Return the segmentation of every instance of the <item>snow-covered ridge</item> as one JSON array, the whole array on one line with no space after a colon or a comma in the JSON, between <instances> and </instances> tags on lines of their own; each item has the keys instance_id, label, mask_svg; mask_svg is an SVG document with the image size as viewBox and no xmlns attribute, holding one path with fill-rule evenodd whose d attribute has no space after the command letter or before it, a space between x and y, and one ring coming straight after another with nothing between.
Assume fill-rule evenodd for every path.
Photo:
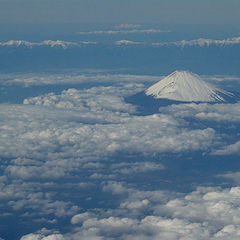
<instances>
[{"instance_id":1,"label":"snow-covered ridge","mask_svg":"<svg viewBox=\"0 0 240 240\"><path fill-rule=\"evenodd\" d=\"M137 42L128 40L118 40L120 41L116 41L115 44L118 45L137 45L141 44L141 42Z\"/></svg>"},{"instance_id":2,"label":"snow-covered ridge","mask_svg":"<svg viewBox=\"0 0 240 240\"><path fill-rule=\"evenodd\" d=\"M224 96L232 96L232 94L218 88L208 83L201 79L198 75L188 71L176 71L161 80L157 83L148 88L145 92L146 95L150 95L157 99L168 99L177 101L192 102L225 102Z\"/></svg>"},{"instance_id":3,"label":"snow-covered ridge","mask_svg":"<svg viewBox=\"0 0 240 240\"><path fill-rule=\"evenodd\" d=\"M64 49L71 47L80 47L84 45L92 44L96 44L96 42L72 42L57 40L56 41L50 40L45 40L41 42L32 42L21 40L9 40L11 41L4 42L0 42L0 46L7 46L11 47L12 46L17 47L22 46L27 47L42 46L56 47L60 47Z\"/></svg>"},{"instance_id":4,"label":"snow-covered ridge","mask_svg":"<svg viewBox=\"0 0 240 240\"><path fill-rule=\"evenodd\" d=\"M180 47L191 46L199 46L201 47L213 45L231 45L240 44L240 37L235 37L233 38L229 38L221 40L218 40L201 38L187 41L188 40L184 40L173 42L168 42L152 43L153 46L176 46Z\"/></svg>"},{"instance_id":5,"label":"snow-covered ridge","mask_svg":"<svg viewBox=\"0 0 240 240\"><path fill-rule=\"evenodd\" d=\"M125 39L119 40L112 43L113 44L119 46L133 45L152 47L173 46L178 47L195 46L204 47L208 47L212 45L219 46L235 45L240 44L240 37L236 37L232 38L229 38L221 40L207 39L203 38L191 40L187 41L188 40L184 40L173 42L160 42L156 43L138 42ZM0 42L0 47L30 47L28 48L43 46L56 47L60 47L64 49L66 49L72 47L81 47L87 45L95 45L98 43L96 42L86 41L74 42L58 40L45 40L41 42L32 42L21 40L11 40L4 42Z\"/></svg>"},{"instance_id":6,"label":"snow-covered ridge","mask_svg":"<svg viewBox=\"0 0 240 240\"><path fill-rule=\"evenodd\" d=\"M188 41L183 40L179 42L176 42L175 44L183 47L187 45L190 46L198 45L201 46L218 45L228 45L239 44L240 42L240 37L236 37L234 38L230 38L223 40L216 40L200 38L200 39Z\"/></svg>"}]
</instances>

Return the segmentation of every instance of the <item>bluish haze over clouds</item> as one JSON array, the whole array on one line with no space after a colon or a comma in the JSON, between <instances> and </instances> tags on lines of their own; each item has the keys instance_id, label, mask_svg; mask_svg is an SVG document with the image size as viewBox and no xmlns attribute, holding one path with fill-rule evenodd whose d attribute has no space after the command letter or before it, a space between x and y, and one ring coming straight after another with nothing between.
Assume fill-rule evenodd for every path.
<instances>
[{"instance_id":1,"label":"bluish haze over clouds","mask_svg":"<svg viewBox=\"0 0 240 240\"><path fill-rule=\"evenodd\" d=\"M240 148L240 101L240 27L240 2L236 0L197 1L193 0L145 0L91 0L81 1L41 0L0 0L0 194L0 240L180 240L240 240L240 166L239 162ZM175 70L189 70L200 75L201 79L222 89L234 93L236 97L231 101L218 103L176 102L157 100L145 95L145 90ZM176 85L171 81L167 89ZM180 93L187 91L182 85ZM191 91L191 82L187 89Z\"/></svg>"},{"instance_id":2,"label":"bluish haze over clouds","mask_svg":"<svg viewBox=\"0 0 240 240\"><path fill-rule=\"evenodd\" d=\"M210 1L204 0L200 1L194 0L151 0L147 1L143 0L123 0L119 1L111 0L89 0L59 0L43 0L39 1L31 0L24 0L20 1L14 0L2 0L0 3L0 23L75 23L89 22L93 23L102 22L109 23L124 22L127 20L128 22L155 23L169 24L178 23L187 24L191 23L222 24L237 24L240 20L239 12L240 4L238 0L214 0Z\"/></svg>"}]
</instances>

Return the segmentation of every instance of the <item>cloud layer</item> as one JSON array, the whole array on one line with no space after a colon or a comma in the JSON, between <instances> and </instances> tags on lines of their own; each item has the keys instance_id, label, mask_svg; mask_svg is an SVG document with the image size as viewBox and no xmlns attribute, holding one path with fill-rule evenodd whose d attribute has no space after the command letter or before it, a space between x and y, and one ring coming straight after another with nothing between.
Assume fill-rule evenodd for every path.
<instances>
[{"instance_id":1,"label":"cloud layer","mask_svg":"<svg viewBox=\"0 0 240 240\"><path fill-rule=\"evenodd\" d=\"M57 93L50 93L27 98L20 104L0 104L0 155L1 159L0 196L0 206L3 210L1 220L5 221L12 216L20 226L22 220L33 226L36 230L22 232L21 240L120 239L162 239L171 240L193 239L230 240L239 238L239 200L240 191L238 186L232 187L217 186L210 181L211 187L204 186L195 188L196 171L194 167L221 157L236 156L239 152L238 126L239 118L239 103L231 104L179 104L162 107L155 114L149 115L140 114L136 106L125 102L125 97L142 91L148 83L159 78L154 77L123 75L95 75L95 81L112 81L112 86L99 86L83 89L70 88ZM58 83L94 81L93 75L83 77L62 75L57 79L56 75L42 76L32 76L27 79L25 75L5 80L12 84L49 85ZM185 176L185 172L178 172L179 176L175 176L174 165L184 159L188 164L183 168L187 168L193 164L193 176ZM221 170L215 179L234 180L237 184L239 172ZM183 193L179 192L172 186L185 184L190 177L194 188ZM167 191L162 190L163 185L173 187Z\"/></svg>"},{"instance_id":2,"label":"cloud layer","mask_svg":"<svg viewBox=\"0 0 240 240\"><path fill-rule=\"evenodd\" d=\"M154 191L141 191L131 188L125 186L115 182L109 182L103 187L104 191L109 191L118 196L121 200L119 206L115 209L100 213L92 212L86 212L78 214L72 217L71 221L74 231L65 235L49 233L44 235L41 233L30 234L21 238L22 240L45 239L127 239L142 239L146 240L153 239L164 239L168 240L179 239L194 239L198 240L207 239L215 240L224 239L239 239L240 231L239 225L240 221L239 214L239 199L240 189L237 187L228 189L212 188L199 188L188 194L180 196L171 196L168 192Z\"/></svg>"},{"instance_id":3,"label":"cloud layer","mask_svg":"<svg viewBox=\"0 0 240 240\"><path fill-rule=\"evenodd\" d=\"M93 70L90 73L80 72L76 74L59 74L61 73L55 74L51 74L37 73L33 74L29 73L23 74L0 74L0 84L5 85L18 85L27 87L31 86L52 85L57 85L80 84L93 84L106 83L110 84L113 83L117 83L121 84L128 83L129 89L136 88L133 86L138 82L138 92L144 89L144 83L148 82L150 83L158 81L161 79L161 76L142 75L124 74L116 74L101 72L98 73L97 70ZM132 82L134 85L131 85Z\"/></svg>"}]
</instances>

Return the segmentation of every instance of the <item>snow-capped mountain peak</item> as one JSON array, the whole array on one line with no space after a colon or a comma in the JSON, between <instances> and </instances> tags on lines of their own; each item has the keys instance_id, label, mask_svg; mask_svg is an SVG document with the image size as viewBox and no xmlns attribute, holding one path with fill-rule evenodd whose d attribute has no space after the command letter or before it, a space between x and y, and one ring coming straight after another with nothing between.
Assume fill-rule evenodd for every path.
<instances>
[{"instance_id":1,"label":"snow-capped mountain peak","mask_svg":"<svg viewBox=\"0 0 240 240\"><path fill-rule=\"evenodd\" d=\"M148 88L145 92L146 95L150 95L158 99L168 99L177 101L192 102L220 102L225 101L224 95L231 96L232 94L222 90L202 80L200 76L191 72L187 71L176 71L161 80L157 83Z\"/></svg>"}]
</instances>

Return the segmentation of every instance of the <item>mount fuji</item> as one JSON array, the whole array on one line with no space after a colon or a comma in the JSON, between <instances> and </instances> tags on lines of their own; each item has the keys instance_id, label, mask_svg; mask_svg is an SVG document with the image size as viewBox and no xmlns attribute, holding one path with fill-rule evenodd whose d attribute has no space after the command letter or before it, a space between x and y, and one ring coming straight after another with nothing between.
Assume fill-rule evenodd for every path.
<instances>
[{"instance_id":1,"label":"mount fuji","mask_svg":"<svg viewBox=\"0 0 240 240\"><path fill-rule=\"evenodd\" d=\"M234 94L231 93L218 88L202 80L200 76L191 72L187 71L175 71L155 84L148 88L144 93L148 96L152 96L156 99L165 99L184 102L226 102L230 98L234 98Z\"/></svg>"}]
</instances>

